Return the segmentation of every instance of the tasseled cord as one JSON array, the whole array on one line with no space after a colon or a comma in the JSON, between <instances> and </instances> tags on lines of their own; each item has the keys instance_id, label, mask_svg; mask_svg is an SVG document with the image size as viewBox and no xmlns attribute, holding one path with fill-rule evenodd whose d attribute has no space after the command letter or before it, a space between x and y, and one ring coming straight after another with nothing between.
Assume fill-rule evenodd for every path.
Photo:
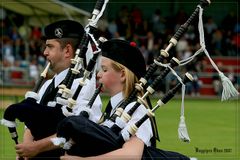
<instances>
[{"instance_id":1,"label":"tasseled cord","mask_svg":"<svg viewBox=\"0 0 240 160\"><path fill-rule=\"evenodd\" d=\"M187 129L185 121L184 112L184 102L185 92L185 88L186 88L184 83L182 81L181 77L179 77L175 71L170 67L168 68L170 68L172 73L176 76L179 82L182 83L182 95L181 110L180 120L178 128L178 136L181 141L186 142L190 142L190 140Z\"/></svg>"},{"instance_id":2,"label":"tasseled cord","mask_svg":"<svg viewBox=\"0 0 240 160\"><path fill-rule=\"evenodd\" d=\"M182 81L181 77L179 77L177 73L176 74L175 70L170 67L170 64L162 64L161 62L155 61L154 62L158 65L164 67L168 67L171 71L174 76L176 76L179 82L182 83L182 98L181 109L181 113L179 125L178 130L178 136L181 141L186 142L190 142L190 140L187 129L185 121L184 112L184 105L185 89L185 85Z\"/></svg>"},{"instance_id":3,"label":"tasseled cord","mask_svg":"<svg viewBox=\"0 0 240 160\"><path fill-rule=\"evenodd\" d=\"M222 99L220 100L224 101L227 100L232 97L235 97L239 95L239 93L235 88L229 78L224 75L218 68L217 66L211 58L208 52L205 47L204 33L203 28L202 16L203 10L200 6L198 6L200 10L199 11L199 21L198 25L200 37L200 44L204 52L209 59L212 65L216 70L219 74L219 76L221 79L223 87L222 95Z\"/></svg>"},{"instance_id":4,"label":"tasseled cord","mask_svg":"<svg viewBox=\"0 0 240 160\"><path fill-rule=\"evenodd\" d=\"M185 90L185 86L183 83L182 88L182 96L181 111L180 120L178 129L178 133L179 139L183 141L184 142L190 142L190 140L187 129L185 121L184 112L184 102Z\"/></svg>"},{"instance_id":5,"label":"tasseled cord","mask_svg":"<svg viewBox=\"0 0 240 160\"><path fill-rule=\"evenodd\" d=\"M217 71L222 82L223 87L222 96L221 100L223 101L227 100L232 97L235 97L239 95L239 93L235 88L229 78L224 75L223 72L220 71L217 66L211 58L208 52L205 47L204 32L203 27L202 16L203 10L200 5L199 7L198 5L199 9L199 21L198 26L200 38L200 42L201 48L192 56L184 60L180 61L180 65L184 65L188 63L194 59L194 57L195 57L202 52L204 52L208 58L210 62L215 69Z\"/></svg>"}]
</instances>

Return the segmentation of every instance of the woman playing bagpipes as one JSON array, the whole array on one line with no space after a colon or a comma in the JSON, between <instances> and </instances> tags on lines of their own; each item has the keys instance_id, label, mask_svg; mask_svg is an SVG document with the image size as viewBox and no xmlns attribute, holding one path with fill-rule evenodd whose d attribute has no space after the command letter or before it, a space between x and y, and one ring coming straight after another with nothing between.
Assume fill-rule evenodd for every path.
<instances>
[{"instance_id":1,"label":"woman playing bagpipes","mask_svg":"<svg viewBox=\"0 0 240 160\"><path fill-rule=\"evenodd\" d=\"M144 76L146 69L144 58L134 42L129 42L117 39L113 39L103 43L102 47L101 68L97 75L101 84L103 84L103 91L111 96L110 100L107 106L103 118L104 116L103 122L99 124L94 123L90 121L85 117L80 114L79 116L70 116L59 123L57 134L58 137L69 137L68 141L73 143L65 156L61 156L61 160L93 159L142 159L144 151L147 146L151 146L151 139L153 136L153 132L150 120L146 120L138 129L135 135L130 137L129 140L124 141L122 136L119 136L120 134L113 132L109 127L109 120L118 106L128 97L140 77ZM131 119L128 123L130 124L134 123L146 113L146 109L144 105L140 105L134 113ZM173 155L180 159L188 158L177 153ZM135 102L131 102L126 108L127 111L133 106ZM167 153L166 151L161 153ZM140 92L139 96L141 96Z\"/></svg>"},{"instance_id":2,"label":"woman playing bagpipes","mask_svg":"<svg viewBox=\"0 0 240 160\"><path fill-rule=\"evenodd\" d=\"M46 46L43 54L50 63L50 68L55 74L54 79L47 80L39 90L39 95L40 99L37 103L44 105L42 107L52 107L48 106L48 102L54 101L54 99L58 91L58 86L62 83L68 72L71 62L75 55L74 54L81 40L84 33L84 30L81 24L75 21L67 20L62 20L53 23L45 27L44 31L45 33L44 39L46 40ZM24 157L29 157L32 159L58 159L62 153L60 149L55 149L59 147L53 146L50 140L50 137L54 137L54 135L49 135L49 137L42 138L40 139L33 136L30 129L26 128L24 135L23 142L16 145L16 151L19 156ZM33 114L32 118L39 123L42 123L47 126L43 129L47 131L47 130L53 129L48 127L48 123L51 123L51 120L53 120L52 116L58 116L63 117L61 109L55 113L41 113L41 109L39 109L34 113L30 112L26 114ZM84 86L79 95L77 99L77 106L85 106L88 102L88 100L83 97L88 93L92 93L91 91L95 89L95 84L92 80ZM93 106L94 110L93 114L98 120L101 115L101 101L99 96ZM74 93L79 83L80 76L79 76L73 80L73 84L71 86L71 92ZM37 127L39 126L36 124L34 125ZM37 116L41 115L42 117Z\"/></svg>"},{"instance_id":3,"label":"woman playing bagpipes","mask_svg":"<svg viewBox=\"0 0 240 160\"><path fill-rule=\"evenodd\" d=\"M121 125L122 121L119 122L111 115L115 109L119 112L116 106L121 105L121 100L125 98L125 94L124 86L132 84L127 81L129 75L122 69L117 70L113 64L113 62L109 63L106 61L110 59L119 63L130 70L137 76L142 71L139 65L142 58L136 48L125 41L117 40L111 40L104 43L102 47L102 53L103 57L102 64L102 71L98 74L100 79L99 80L103 85L105 89L111 96L111 103L110 111L106 113L106 120L99 125L90 121L85 116L77 116L69 117L61 122L58 127L57 136L60 139L52 139L52 141L55 145L64 144L63 148L67 151L66 155L60 158L64 160L69 159L121 159L150 159L173 160L189 160L189 158L176 152L166 151L151 147L150 139L153 133L149 121L149 117L152 117L155 110L170 100L182 85L182 92L186 83L193 80L193 77L187 72L183 80L178 78L180 82L161 99L154 108L146 112L144 106L148 105L141 103L132 115L132 119L127 123L134 123L134 125L128 125L124 127L125 123ZM202 9L210 4L210 0L200 0L200 3L186 22L182 25L171 39L165 50L161 50L161 55L155 60L153 65L150 66L146 75L143 79L149 76L155 69L157 65L162 66L162 55L168 57L168 52L172 47L176 45L178 41L187 30L189 26L199 15L199 28L201 47L195 54L195 56L203 51L207 55L211 63L219 73L219 75L226 86L224 92L222 99L225 100L231 97L239 94L232 85L222 72L220 72L215 64L211 59L205 47L202 20ZM182 111L183 107L181 107L181 119L178 130L180 139L189 143L190 140L188 136L184 120L184 115ZM142 101L146 94L154 92L155 81L155 79L144 96L140 98L138 97L137 102L130 103L126 108L128 114L137 103ZM156 82L162 78L161 76L168 72L168 68L166 68L161 75L156 78ZM124 119L129 119L129 115L122 112L120 117ZM179 64L184 65L190 59L179 62L175 59L171 59ZM123 129L118 132L114 129L116 123L118 127L123 126ZM143 112L147 113L139 120L136 120ZM108 120L108 116L110 120L114 119L113 126ZM113 82L110 88L108 85L109 82ZM112 71L111 77L106 76ZM133 66L137 66L137 70L134 69ZM127 58L123 55L128 54ZM105 82L105 76L107 77Z\"/></svg>"}]
</instances>

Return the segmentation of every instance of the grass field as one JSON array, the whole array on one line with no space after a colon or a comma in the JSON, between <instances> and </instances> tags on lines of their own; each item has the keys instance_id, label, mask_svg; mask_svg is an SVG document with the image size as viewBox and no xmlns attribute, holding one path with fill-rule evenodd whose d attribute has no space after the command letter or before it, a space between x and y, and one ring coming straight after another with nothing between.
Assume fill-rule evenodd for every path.
<instances>
[{"instance_id":1,"label":"grass field","mask_svg":"<svg viewBox=\"0 0 240 160\"><path fill-rule=\"evenodd\" d=\"M189 135L191 139L190 143L181 142L178 138L177 131L180 114L180 107L181 101L177 99L171 101L156 112L156 116L161 142L158 142L158 148L179 152L191 157L195 157L199 160L240 160L240 141L239 137L240 133L240 116L239 101L235 100L232 101L222 102L218 99L216 100L204 100L190 99L186 98L185 103L185 117ZM0 125L0 160L14 160L15 156L14 143L11 139L6 127ZM21 140L23 129L23 124L19 122L18 131L20 136L19 141ZM156 100L152 98L152 104L156 105ZM0 110L0 119L3 115L3 110Z\"/></svg>"}]
</instances>

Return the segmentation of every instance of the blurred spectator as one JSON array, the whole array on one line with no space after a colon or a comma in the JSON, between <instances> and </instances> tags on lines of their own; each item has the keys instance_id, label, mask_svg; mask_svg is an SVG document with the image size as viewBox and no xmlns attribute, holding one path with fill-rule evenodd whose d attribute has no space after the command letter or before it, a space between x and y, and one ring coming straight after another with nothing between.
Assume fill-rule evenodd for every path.
<instances>
[{"instance_id":1,"label":"blurred spectator","mask_svg":"<svg viewBox=\"0 0 240 160\"><path fill-rule=\"evenodd\" d=\"M202 81L200 80L198 75L197 72L193 71L192 70L191 75L192 75L194 80L190 83L187 83L186 86L186 93L192 96L200 96L200 89L202 85Z\"/></svg>"},{"instance_id":2,"label":"blurred spectator","mask_svg":"<svg viewBox=\"0 0 240 160\"><path fill-rule=\"evenodd\" d=\"M34 57L31 61L30 65L29 66L29 72L30 78L34 81L32 82L36 82L37 81L39 76L40 76L38 68L36 59Z\"/></svg>"},{"instance_id":3,"label":"blurred spectator","mask_svg":"<svg viewBox=\"0 0 240 160\"><path fill-rule=\"evenodd\" d=\"M153 49L154 45L154 37L153 32L149 31L148 33L147 31L147 40L146 38L147 43L146 41L147 47L147 51L148 49L150 53Z\"/></svg>"},{"instance_id":4,"label":"blurred spectator","mask_svg":"<svg viewBox=\"0 0 240 160\"><path fill-rule=\"evenodd\" d=\"M183 57L183 55L186 50L187 52L188 47L189 49L188 43L185 37L182 37L178 42L176 46L176 52L177 56L176 56L180 61Z\"/></svg>"},{"instance_id":5,"label":"blurred spectator","mask_svg":"<svg viewBox=\"0 0 240 160\"><path fill-rule=\"evenodd\" d=\"M222 28L226 31L232 31L234 30L234 26L235 26L237 20L237 16L234 11L230 11L227 15L222 21L222 25L221 23Z\"/></svg>"},{"instance_id":6,"label":"blurred spectator","mask_svg":"<svg viewBox=\"0 0 240 160\"><path fill-rule=\"evenodd\" d=\"M16 40L21 38L20 33L19 35L17 27L14 26L13 28L12 26L9 36L15 43Z\"/></svg>"},{"instance_id":7,"label":"blurred spectator","mask_svg":"<svg viewBox=\"0 0 240 160\"><path fill-rule=\"evenodd\" d=\"M218 28L216 23L215 22L212 17L208 17L207 21L204 25L204 26L206 30L206 34L210 35L210 34L214 33L212 32Z\"/></svg>"},{"instance_id":8,"label":"blurred spectator","mask_svg":"<svg viewBox=\"0 0 240 160\"><path fill-rule=\"evenodd\" d=\"M39 38L38 40L30 39L29 43L29 47L30 59L34 57L37 57L41 55L42 53L41 49L42 45L42 42Z\"/></svg>"},{"instance_id":9,"label":"blurred spectator","mask_svg":"<svg viewBox=\"0 0 240 160\"><path fill-rule=\"evenodd\" d=\"M240 50L240 34L238 33L237 33L233 35L232 40L232 44L236 50L236 52L239 48Z\"/></svg>"},{"instance_id":10,"label":"blurred spectator","mask_svg":"<svg viewBox=\"0 0 240 160\"><path fill-rule=\"evenodd\" d=\"M140 50L143 55L145 62L147 66L150 64L149 61L149 52L144 44L142 44L140 48Z\"/></svg>"},{"instance_id":11,"label":"blurred spectator","mask_svg":"<svg viewBox=\"0 0 240 160\"><path fill-rule=\"evenodd\" d=\"M238 78L235 72L234 73L234 68L230 66L229 68L228 66L228 70L226 74L227 74L227 76L232 83L235 87L236 88L238 88L237 79Z\"/></svg>"},{"instance_id":12,"label":"blurred spectator","mask_svg":"<svg viewBox=\"0 0 240 160\"><path fill-rule=\"evenodd\" d=\"M213 78L213 82L212 82L215 94L219 96L221 96L223 88L222 85L221 80L217 71L214 70L212 80ZM218 62L217 65L220 71L222 71L224 73L223 65L222 62Z\"/></svg>"},{"instance_id":13,"label":"blurred spectator","mask_svg":"<svg viewBox=\"0 0 240 160\"><path fill-rule=\"evenodd\" d=\"M38 40L40 39L42 35L41 30L39 27L35 26L33 27L32 28L32 29L30 37L31 39Z\"/></svg>"},{"instance_id":14,"label":"blurred spectator","mask_svg":"<svg viewBox=\"0 0 240 160\"><path fill-rule=\"evenodd\" d=\"M184 9L183 8L179 9L179 10L176 14L175 18L175 22L177 26L177 29L180 25L184 24L188 17L188 16Z\"/></svg>"},{"instance_id":15,"label":"blurred spectator","mask_svg":"<svg viewBox=\"0 0 240 160\"><path fill-rule=\"evenodd\" d=\"M6 9L0 8L0 20L2 21L6 18L7 14L5 10Z\"/></svg>"},{"instance_id":16,"label":"blurred spectator","mask_svg":"<svg viewBox=\"0 0 240 160\"><path fill-rule=\"evenodd\" d=\"M119 12L118 11L118 15L116 19L116 22L119 36L122 37L126 37L127 35L127 31L129 27L129 11L127 6L122 6Z\"/></svg>"},{"instance_id":17,"label":"blurred spectator","mask_svg":"<svg viewBox=\"0 0 240 160\"><path fill-rule=\"evenodd\" d=\"M111 38L114 38L117 31L118 30L117 27L115 20L116 19L110 19L108 27L108 31L110 32L111 36Z\"/></svg>"},{"instance_id":18,"label":"blurred spectator","mask_svg":"<svg viewBox=\"0 0 240 160\"><path fill-rule=\"evenodd\" d=\"M188 46L185 51L184 51L182 56L180 60L184 60L192 56L193 52L192 54L192 50L191 46Z\"/></svg>"},{"instance_id":19,"label":"blurred spectator","mask_svg":"<svg viewBox=\"0 0 240 160\"><path fill-rule=\"evenodd\" d=\"M5 20L1 20L0 23L1 36L4 37L8 36L8 31Z\"/></svg>"},{"instance_id":20,"label":"blurred spectator","mask_svg":"<svg viewBox=\"0 0 240 160\"><path fill-rule=\"evenodd\" d=\"M222 32L218 29L214 31L212 35L212 47L213 45L215 55L216 55L220 56L222 52L222 41L223 37Z\"/></svg>"},{"instance_id":21,"label":"blurred spectator","mask_svg":"<svg viewBox=\"0 0 240 160\"><path fill-rule=\"evenodd\" d=\"M161 11L160 9L156 9L156 10L152 16L151 22L152 24L152 29L154 33L159 33L163 34L165 33L166 25L165 26L166 21L164 17L161 15Z\"/></svg>"},{"instance_id":22,"label":"blurred spectator","mask_svg":"<svg viewBox=\"0 0 240 160\"><path fill-rule=\"evenodd\" d=\"M5 63L9 63L10 66L13 66L15 58L13 54L13 43L11 39L7 37L4 37L3 42L3 47L2 45L3 53L3 61L4 59Z\"/></svg>"},{"instance_id":23,"label":"blurred spectator","mask_svg":"<svg viewBox=\"0 0 240 160\"><path fill-rule=\"evenodd\" d=\"M23 40L19 38L19 39L16 40L14 46L14 55L17 60L24 60L26 55L24 54L26 54L25 51L25 46Z\"/></svg>"},{"instance_id":24,"label":"blurred spectator","mask_svg":"<svg viewBox=\"0 0 240 160\"><path fill-rule=\"evenodd\" d=\"M144 18L143 20L143 15L142 11L139 7L135 6L132 9L132 10L130 14L130 26L131 24L130 30L130 34L136 34L140 36L146 36L146 33L148 28L147 23L146 24Z\"/></svg>"}]
</instances>

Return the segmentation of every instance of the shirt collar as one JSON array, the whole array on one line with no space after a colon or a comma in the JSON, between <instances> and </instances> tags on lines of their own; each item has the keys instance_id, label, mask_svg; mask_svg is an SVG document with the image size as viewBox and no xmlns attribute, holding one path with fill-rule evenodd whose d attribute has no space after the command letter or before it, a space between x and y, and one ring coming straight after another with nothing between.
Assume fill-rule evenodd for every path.
<instances>
[{"instance_id":1,"label":"shirt collar","mask_svg":"<svg viewBox=\"0 0 240 160\"><path fill-rule=\"evenodd\" d=\"M124 99L123 94L124 93L120 92L110 98L110 102L111 102L112 109L115 109L123 99Z\"/></svg>"},{"instance_id":2,"label":"shirt collar","mask_svg":"<svg viewBox=\"0 0 240 160\"><path fill-rule=\"evenodd\" d=\"M54 77L55 81L55 88L57 86L63 81L67 74L69 69L68 68L64 70L58 74L57 73Z\"/></svg>"}]
</instances>

